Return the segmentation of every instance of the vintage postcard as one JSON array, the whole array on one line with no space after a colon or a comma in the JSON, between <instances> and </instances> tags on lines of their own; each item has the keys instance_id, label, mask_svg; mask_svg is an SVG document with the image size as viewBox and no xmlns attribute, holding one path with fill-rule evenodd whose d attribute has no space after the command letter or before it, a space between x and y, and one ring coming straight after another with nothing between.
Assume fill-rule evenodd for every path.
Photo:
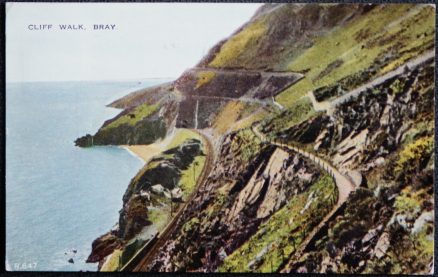
<instances>
[{"instance_id":1,"label":"vintage postcard","mask_svg":"<svg viewBox=\"0 0 438 277\"><path fill-rule=\"evenodd\" d=\"M73 271L287 273L389 274L432 274L434 270L434 186L435 4L310 3L6 3L6 270L11 271Z\"/></svg>"}]
</instances>

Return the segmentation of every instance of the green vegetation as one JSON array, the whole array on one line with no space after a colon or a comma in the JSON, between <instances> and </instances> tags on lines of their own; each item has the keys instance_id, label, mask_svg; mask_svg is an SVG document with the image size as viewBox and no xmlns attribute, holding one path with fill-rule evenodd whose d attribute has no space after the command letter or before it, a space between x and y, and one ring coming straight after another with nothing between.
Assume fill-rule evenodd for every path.
<instances>
[{"instance_id":1,"label":"green vegetation","mask_svg":"<svg viewBox=\"0 0 438 277\"><path fill-rule=\"evenodd\" d=\"M403 145L406 145L415 142L415 140L422 136L424 133L433 135L434 125L434 121L431 119L426 119L422 117L420 121L415 123L413 127L407 131L402 141Z\"/></svg>"},{"instance_id":2,"label":"green vegetation","mask_svg":"<svg viewBox=\"0 0 438 277\"><path fill-rule=\"evenodd\" d=\"M215 201L206 209L207 213L207 215L204 220L205 221L209 221L213 219L223 210L224 206L227 202L229 196L229 192L233 184L234 183L226 183L225 185L218 189L215 197Z\"/></svg>"},{"instance_id":3,"label":"green vegetation","mask_svg":"<svg viewBox=\"0 0 438 277\"><path fill-rule=\"evenodd\" d=\"M127 124L132 126L143 119L151 115L157 111L159 107L159 103L151 105L145 103L137 107L132 111L118 118L102 128L102 130L106 130L108 129L115 128L123 124Z\"/></svg>"},{"instance_id":4,"label":"green vegetation","mask_svg":"<svg viewBox=\"0 0 438 277\"><path fill-rule=\"evenodd\" d=\"M170 220L170 208L166 206L166 207L159 208L151 210L148 210L148 219L155 225L155 229L159 231L163 229ZM169 203L163 202L167 204Z\"/></svg>"},{"instance_id":5,"label":"green vegetation","mask_svg":"<svg viewBox=\"0 0 438 277\"><path fill-rule=\"evenodd\" d=\"M246 106L245 103L238 101L230 101L222 108L220 112L216 117L214 121L213 127L216 132L221 135L225 134L229 129L237 120L243 111Z\"/></svg>"},{"instance_id":6,"label":"green vegetation","mask_svg":"<svg viewBox=\"0 0 438 277\"><path fill-rule=\"evenodd\" d=\"M254 123L262 121L264 119L269 116L269 113L267 109L264 109L260 108L250 115L247 116L243 118L237 122L232 126L231 131L236 131L242 129L248 128L254 124Z\"/></svg>"},{"instance_id":7,"label":"green vegetation","mask_svg":"<svg viewBox=\"0 0 438 277\"><path fill-rule=\"evenodd\" d=\"M389 250L387 258L385 261L387 267L391 269L386 271L393 274L416 273L428 273L425 266L432 262L434 249L433 242L433 221L425 222L416 232L404 230L400 225L394 223L391 227L391 246ZM415 190L411 186L407 186L396 199L394 205L396 214L412 215L416 218L423 212L429 212L432 217L433 207L433 196L424 189Z\"/></svg>"},{"instance_id":8,"label":"green vegetation","mask_svg":"<svg viewBox=\"0 0 438 277\"><path fill-rule=\"evenodd\" d=\"M394 205L395 208L397 213L414 213L418 212L421 208L422 204L423 201L428 198L427 194L426 189L421 189L417 191L413 191L412 187L410 186L409 186L404 189L403 189L401 194L397 197L395 202Z\"/></svg>"},{"instance_id":9,"label":"green vegetation","mask_svg":"<svg viewBox=\"0 0 438 277\"><path fill-rule=\"evenodd\" d=\"M267 29L263 20L259 20L254 22L247 26L238 33L229 39L221 48L213 60L209 65L213 67L227 67L240 66L239 64L235 64L234 60L240 55L251 49L256 48L259 40L266 32Z\"/></svg>"},{"instance_id":10,"label":"green vegetation","mask_svg":"<svg viewBox=\"0 0 438 277\"><path fill-rule=\"evenodd\" d=\"M267 119L262 125L263 129L268 132L271 136L275 136L279 132L290 128L306 120L315 115L315 111L309 98L307 97L303 97L295 102L285 111L277 115L270 119Z\"/></svg>"},{"instance_id":11,"label":"green vegetation","mask_svg":"<svg viewBox=\"0 0 438 277\"><path fill-rule=\"evenodd\" d=\"M218 135L222 135L229 131L235 131L246 128L250 127L254 122L259 121L267 116L267 112L265 109L261 109L261 105L258 103L246 103L239 101L230 101L222 108L220 112L215 118L213 125L214 130Z\"/></svg>"},{"instance_id":12,"label":"green vegetation","mask_svg":"<svg viewBox=\"0 0 438 277\"><path fill-rule=\"evenodd\" d=\"M175 131L175 135L172 140L166 148L166 149L170 149L176 147L177 147L184 143L184 141L188 140L189 139L194 139L201 140L202 142L202 137L197 133L191 130L182 128L180 129L176 129Z\"/></svg>"},{"instance_id":13,"label":"green vegetation","mask_svg":"<svg viewBox=\"0 0 438 277\"><path fill-rule=\"evenodd\" d=\"M198 179L202 171L205 164L206 159L206 155L199 155L194 157L194 160L190 164L187 169L182 170L180 173L180 177L178 185L183 191L183 199L187 199L188 196L192 193ZM180 146L186 141L190 139L194 139L202 141L203 137L197 133L193 131L186 129L178 129L174 137L167 147L169 149ZM205 150L204 144L202 144L201 153L206 151Z\"/></svg>"},{"instance_id":14,"label":"green vegetation","mask_svg":"<svg viewBox=\"0 0 438 277\"><path fill-rule=\"evenodd\" d=\"M288 108L293 106L293 104L307 94L307 92L312 90L313 86L311 81L307 78L305 77L299 81L285 90L275 97L275 100L285 107Z\"/></svg>"},{"instance_id":15,"label":"green vegetation","mask_svg":"<svg viewBox=\"0 0 438 277\"><path fill-rule=\"evenodd\" d=\"M179 182L179 186L182 190L184 195L183 199L186 200L188 197L193 191L196 185L196 183L203 169L205 163L206 157L204 156L196 156L194 160L190 165L189 168L181 172L181 177Z\"/></svg>"},{"instance_id":16,"label":"green vegetation","mask_svg":"<svg viewBox=\"0 0 438 277\"><path fill-rule=\"evenodd\" d=\"M202 71L198 73L197 78L198 78L197 81L196 89L210 82L216 75L216 73L212 71Z\"/></svg>"},{"instance_id":17,"label":"green vegetation","mask_svg":"<svg viewBox=\"0 0 438 277\"><path fill-rule=\"evenodd\" d=\"M100 270L100 271L105 272L111 272L118 271L120 264L120 258L123 252L122 250L118 249L117 249L108 257L106 258L109 259L105 262Z\"/></svg>"},{"instance_id":18,"label":"green vegetation","mask_svg":"<svg viewBox=\"0 0 438 277\"><path fill-rule=\"evenodd\" d=\"M191 232L193 229L198 227L200 223L200 220L198 218L194 217L189 221L187 222L183 225L182 230L187 233L187 232Z\"/></svg>"},{"instance_id":19,"label":"green vegetation","mask_svg":"<svg viewBox=\"0 0 438 277\"><path fill-rule=\"evenodd\" d=\"M366 80L354 80L354 78L364 79L358 74L366 69L371 72L364 76L379 75L394 69L409 59L418 55L434 45L434 29L435 23L434 10L422 5L400 4L398 5L384 5L376 7L368 13L342 27L331 32L315 41L314 45L291 62L287 67L289 71L305 72L306 77L277 96L276 100L284 106L290 106L294 101L307 93L322 87L334 85L342 79L349 77L352 80L346 80L346 88L351 89ZM335 63L340 59L344 63ZM387 64L380 64L384 59ZM333 68L333 63L338 66Z\"/></svg>"},{"instance_id":20,"label":"green vegetation","mask_svg":"<svg viewBox=\"0 0 438 277\"><path fill-rule=\"evenodd\" d=\"M434 141L432 136L426 136L418 139L406 145L403 150L399 154L399 158L396 164L395 169L395 173L399 174L403 173L404 175L408 174L417 173L422 168L420 165L428 161L432 153Z\"/></svg>"},{"instance_id":21,"label":"green vegetation","mask_svg":"<svg viewBox=\"0 0 438 277\"><path fill-rule=\"evenodd\" d=\"M416 231L405 230L400 224L394 222L389 226L390 240L390 246L385 256L379 259L375 258L368 262L364 273L406 274L429 274L427 268L433 261L434 244L433 233L433 221L426 221L418 227ZM396 199L394 205L395 210L394 215L401 215L412 216L417 219L422 212L429 213L433 218L433 197L426 189L414 190L411 186L407 186Z\"/></svg>"},{"instance_id":22,"label":"green vegetation","mask_svg":"<svg viewBox=\"0 0 438 277\"><path fill-rule=\"evenodd\" d=\"M251 271L260 272L275 272L279 267L290 255L294 253L306 236L322 219L326 215L337 200L337 190L333 180L329 175L324 175L304 193L294 196L292 200L274 214L265 222L260 225L257 233L253 236L245 243L225 259L223 264L218 270L222 272L247 272Z\"/></svg>"},{"instance_id":23,"label":"green vegetation","mask_svg":"<svg viewBox=\"0 0 438 277\"><path fill-rule=\"evenodd\" d=\"M390 86L389 88L396 94L401 93L405 84L404 83L403 81L400 81L400 79L396 79Z\"/></svg>"},{"instance_id":24,"label":"green vegetation","mask_svg":"<svg viewBox=\"0 0 438 277\"><path fill-rule=\"evenodd\" d=\"M235 153L236 158L241 159L244 161L248 161L254 158L260 151L262 147L260 138L255 135L251 129L247 128L248 129L243 129L237 132L236 139L232 140L231 148L231 152Z\"/></svg>"}]
</instances>

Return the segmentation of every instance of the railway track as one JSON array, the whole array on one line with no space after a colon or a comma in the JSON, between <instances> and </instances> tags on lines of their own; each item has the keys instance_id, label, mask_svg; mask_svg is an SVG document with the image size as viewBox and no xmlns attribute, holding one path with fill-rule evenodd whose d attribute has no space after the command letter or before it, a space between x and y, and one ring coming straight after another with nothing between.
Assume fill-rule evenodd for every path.
<instances>
[{"instance_id":1,"label":"railway track","mask_svg":"<svg viewBox=\"0 0 438 277\"><path fill-rule=\"evenodd\" d=\"M150 271L149 267L151 263L154 259L162 246L169 240L169 238L175 230L177 226L177 222L186 209L188 204L191 203L197 192L207 178L210 171L213 165L214 155L214 151L210 141L206 136L199 131L191 129L200 135L203 139L205 144L206 154L206 159L205 163L194 190L190 196L185 202L179 209L171 221L167 225L161 233L157 235L156 239L152 240L143 248L148 251L139 251L137 255L145 255L137 264L125 265L124 267L125 271L131 270L135 272L139 272ZM131 260L134 264L139 258L134 257Z\"/></svg>"}]
</instances>

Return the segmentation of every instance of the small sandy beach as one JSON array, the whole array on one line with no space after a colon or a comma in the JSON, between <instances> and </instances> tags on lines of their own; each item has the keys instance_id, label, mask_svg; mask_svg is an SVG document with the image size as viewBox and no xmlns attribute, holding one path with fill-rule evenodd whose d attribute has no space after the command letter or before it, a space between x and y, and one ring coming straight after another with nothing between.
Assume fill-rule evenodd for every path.
<instances>
[{"instance_id":1,"label":"small sandy beach","mask_svg":"<svg viewBox=\"0 0 438 277\"><path fill-rule=\"evenodd\" d=\"M159 146L156 144L152 144L150 145L123 145L121 146L129 151L129 152L138 157L146 163L150 161L153 157L161 153L163 149Z\"/></svg>"},{"instance_id":2,"label":"small sandy beach","mask_svg":"<svg viewBox=\"0 0 438 277\"><path fill-rule=\"evenodd\" d=\"M155 156L172 147L178 146L181 143L188 138L198 137L198 135L192 131L185 129L176 129L171 135L167 136L164 140L156 142L152 144L146 145L120 145L124 148L129 152L142 160L147 163Z\"/></svg>"}]
</instances>

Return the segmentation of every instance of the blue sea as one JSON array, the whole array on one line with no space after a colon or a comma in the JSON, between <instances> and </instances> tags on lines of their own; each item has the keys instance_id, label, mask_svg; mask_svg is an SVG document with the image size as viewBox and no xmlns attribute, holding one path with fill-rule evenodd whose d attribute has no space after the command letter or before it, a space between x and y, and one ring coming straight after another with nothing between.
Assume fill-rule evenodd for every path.
<instances>
[{"instance_id":1,"label":"blue sea","mask_svg":"<svg viewBox=\"0 0 438 277\"><path fill-rule=\"evenodd\" d=\"M85 148L74 147L74 140L87 133L94 134L105 120L117 115L121 110L105 107L105 105L126 94L139 88L157 84L159 80L149 80L141 83L137 82L60 82L8 83L6 101L6 266L8 270L64 271L97 270L97 265L84 263L91 250L91 244L94 239L110 230L118 220L118 212L122 206L122 197L130 181L142 166L143 162L125 150L116 146ZM67 261L73 257L73 264Z\"/></svg>"}]
</instances>

